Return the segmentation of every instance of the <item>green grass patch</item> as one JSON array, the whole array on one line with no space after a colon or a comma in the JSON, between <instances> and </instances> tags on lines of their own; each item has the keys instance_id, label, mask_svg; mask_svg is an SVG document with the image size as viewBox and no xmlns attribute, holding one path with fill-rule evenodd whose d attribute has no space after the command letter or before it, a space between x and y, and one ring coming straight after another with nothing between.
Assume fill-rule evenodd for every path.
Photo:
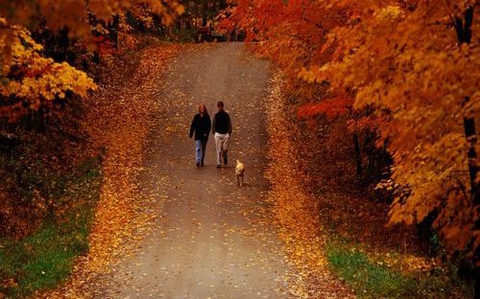
<instances>
[{"instance_id":1,"label":"green grass patch","mask_svg":"<svg viewBox=\"0 0 480 299\"><path fill-rule=\"evenodd\" d=\"M366 254L351 246L341 245L330 245L327 249L327 258L331 269L336 275L347 283L360 298L473 298L472 286L456 277L455 268L450 268L446 270L433 273L419 273L405 274L392 268L370 261Z\"/></svg>"},{"instance_id":2,"label":"green grass patch","mask_svg":"<svg viewBox=\"0 0 480 299\"><path fill-rule=\"evenodd\" d=\"M99 188L101 179L100 170L100 163L96 159L87 162L79 168L78 175L70 182L72 189L64 195L69 197L68 201L73 206L61 217L46 220L36 232L22 239L18 240L4 238L0 240L0 298L2 293L9 298L21 298L29 295L38 290L52 288L65 281L71 272L74 264L75 258L88 250L88 236L93 218L93 208L99 196Z\"/></svg>"},{"instance_id":3,"label":"green grass patch","mask_svg":"<svg viewBox=\"0 0 480 299\"><path fill-rule=\"evenodd\" d=\"M359 296L375 298L382 297L394 298L400 296L407 289L411 289L414 285L414 280L408 278L385 267L371 263L365 254L356 250L349 250L339 247L331 249L327 252L327 257L329 262L335 273L349 284Z\"/></svg>"}]
</instances>

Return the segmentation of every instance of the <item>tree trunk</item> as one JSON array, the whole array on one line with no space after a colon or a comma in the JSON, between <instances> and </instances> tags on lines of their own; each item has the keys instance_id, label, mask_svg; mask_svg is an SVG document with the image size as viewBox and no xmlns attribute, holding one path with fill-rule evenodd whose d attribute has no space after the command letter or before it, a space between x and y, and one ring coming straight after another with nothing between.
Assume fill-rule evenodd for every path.
<instances>
[{"instance_id":1,"label":"tree trunk","mask_svg":"<svg viewBox=\"0 0 480 299\"><path fill-rule=\"evenodd\" d=\"M118 33L120 21L120 16L117 14L116 14L108 25L109 31L109 36L110 40L112 43L115 50L118 50Z\"/></svg>"},{"instance_id":2,"label":"tree trunk","mask_svg":"<svg viewBox=\"0 0 480 299\"><path fill-rule=\"evenodd\" d=\"M471 27L473 22L474 8L472 5L465 10L463 19L460 17L455 17L454 20L454 25L457 35L457 39L459 42L459 44L465 43L470 44L472 35L472 32Z\"/></svg>"},{"instance_id":3,"label":"tree trunk","mask_svg":"<svg viewBox=\"0 0 480 299\"><path fill-rule=\"evenodd\" d=\"M477 154L475 148L476 141L477 141L474 118L464 118L464 122L465 134L467 141L471 144L467 154L468 160L468 164L471 186L471 194L473 199L476 200L475 197L476 183L475 183L478 170L476 163L477 158Z\"/></svg>"},{"instance_id":4,"label":"tree trunk","mask_svg":"<svg viewBox=\"0 0 480 299\"><path fill-rule=\"evenodd\" d=\"M474 117L470 118L464 118L465 135L467 139L470 144L470 147L467 154L468 158L468 164L471 186L470 190L474 207L477 213L477 215L480 214L480 184L478 184L477 177L479 169L477 162L477 154L475 149L476 141L477 141ZM475 248L474 259L475 291L474 289L476 299L480 294L480 248ZM475 219L475 231L480 231L480 219Z\"/></svg>"},{"instance_id":5,"label":"tree trunk","mask_svg":"<svg viewBox=\"0 0 480 299\"><path fill-rule=\"evenodd\" d=\"M479 168L477 164L477 154L475 149L475 145L477 140L475 128L475 122L473 117L465 117L464 119L465 135L470 145L467 155L468 157L468 164L471 186L471 194L474 208L478 216L480 207L480 188L477 179L476 181ZM454 19L454 27L457 34L457 39L459 44L470 44L472 36L472 26L474 14L474 6L469 6L464 12L463 18L457 16ZM476 247L473 259L475 284L474 293L474 298L480 298L480 248ZM474 230L479 232L480 228L480 219L475 219Z\"/></svg>"}]
</instances>

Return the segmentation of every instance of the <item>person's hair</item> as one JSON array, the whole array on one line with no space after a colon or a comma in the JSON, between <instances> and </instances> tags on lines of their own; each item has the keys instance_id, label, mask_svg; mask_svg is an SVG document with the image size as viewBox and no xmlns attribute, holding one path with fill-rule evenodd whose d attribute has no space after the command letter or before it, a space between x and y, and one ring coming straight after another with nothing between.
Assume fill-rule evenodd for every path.
<instances>
[{"instance_id":1,"label":"person's hair","mask_svg":"<svg viewBox=\"0 0 480 299\"><path fill-rule=\"evenodd\" d=\"M223 108L224 106L224 105L223 101L218 101L217 103L217 107L218 107L221 108L219 107Z\"/></svg>"},{"instance_id":2,"label":"person's hair","mask_svg":"<svg viewBox=\"0 0 480 299\"><path fill-rule=\"evenodd\" d=\"M204 114L207 115L208 115L208 112L205 104L203 103L201 103L198 108L200 114L200 107L202 107L203 105L204 109Z\"/></svg>"}]
</instances>

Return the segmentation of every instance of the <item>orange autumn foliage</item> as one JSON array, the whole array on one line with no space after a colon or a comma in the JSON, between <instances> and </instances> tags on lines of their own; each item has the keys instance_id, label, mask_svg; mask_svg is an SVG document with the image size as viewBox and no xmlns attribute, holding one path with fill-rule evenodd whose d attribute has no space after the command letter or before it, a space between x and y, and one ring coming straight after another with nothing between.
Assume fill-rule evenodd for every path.
<instances>
[{"instance_id":1,"label":"orange autumn foliage","mask_svg":"<svg viewBox=\"0 0 480 299\"><path fill-rule=\"evenodd\" d=\"M454 30L447 27L451 17L461 14L462 10L455 11L454 4L449 7L434 1L430 3L418 3L413 10L392 4L376 8L373 12L365 11L361 22L352 28L337 28L329 37L343 45L338 59L320 67L314 67L301 75L307 79L322 80L329 79L333 89L343 90L347 87L356 91L355 110L373 106L376 115L380 117L388 116L390 120L379 127L382 136L380 142L386 139L390 141L389 149L395 161L392 178L399 186L407 186L411 191L408 197L400 195L393 202L390 212L390 224L404 222L408 224L419 223L431 213L438 213L434 225L452 250L466 250L473 253L478 244L478 235L474 236L474 220L477 216L469 192L469 184L467 155L468 145L463 132L463 118L475 116L480 108L479 92L480 78L478 74L480 55L477 43L458 45ZM458 2L458 6L465 7L466 3Z\"/></svg>"},{"instance_id":2,"label":"orange autumn foliage","mask_svg":"<svg viewBox=\"0 0 480 299\"><path fill-rule=\"evenodd\" d=\"M348 13L347 9L340 7L329 14L325 14L325 10L332 5L321 1L296 0L287 2L280 0L269 1L265 0L258 1L252 0L238 0L232 18L241 27L245 29L248 41L259 41L257 52L277 63L288 76L296 76L300 67L328 59L329 53L319 51L326 41L326 34L338 24L342 23Z\"/></svg>"},{"instance_id":3,"label":"orange autumn foliage","mask_svg":"<svg viewBox=\"0 0 480 299\"><path fill-rule=\"evenodd\" d=\"M106 24L113 21L115 14L120 16L128 12L140 18L151 18L151 14L160 16L163 23L167 25L172 23L175 17L183 13L184 7L176 1L134 0L113 1L107 2L96 0L92 1L7 1L0 6L0 118L16 121L23 116L36 112L42 108L51 106L56 100L63 101L74 95L84 97L88 91L96 88L92 80L83 72L78 70L66 63L57 63L43 55L43 47L32 39L30 30L45 29L56 32L67 28L68 38L73 38L86 49L90 51L96 50L100 56L110 55L114 50L109 40L105 40L103 35L95 36L92 32L108 34L98 21Z\"/></svg>"},{"instance_id":4,"label":"orange autumn foliage","mask_svg":"<svg viewBox=\"0 0 480 299\"><path fill-rule=\"evenodd\" d=\"M37 0L33 1L22 0L18 1L7 1L0 5L0 16L4 17L11 24L21 25L33 29L40 24L39 20L44 19L48 28L55 31L65 28L69 28L71 37L87 37L90 33L90 25L87 20L90 14L106 22L111 21L114 15L123 13L129 11L135 14L142 14L146 9L153 14L160 16L164 24L171 24L176 16L184 12L184 7L177 1L135 0L120 0L112 1L90 0L71 1Z\"/></svg>"},{"instance_id":5,"label":"orange autumn foliage","mask_svg":"<svg viewBox=\"0 0 480 299\"><path fill-rule=\"evenodd\" d=\"M441 1L353 1L349 0L327 1L262 1L238 0L234 16L239 24L245 28L251 41L261 41L256 51L275 62L292 81L296 78L315 85L327 84L332 94L353 93L352 109L357 112L367 109L373 112L368 119L361 117L352 121L351 128L367 125L379 131L378 145L388 141L388 150L393 156L392 178L394 185L406 187L410 192L397 194L390 208L390 224L400 223L413 224L420 222L432 213L438 213L434 225L451 251L461 250L472 254L480 243L480 235L475 234L474 222L479 216L471 198L467 156L469 146L464 135L463 120L470 117L478 118L480 107L480 64L478 2L467 0ZM348 111L343 101L312 98L311 103L300 109L300 114L308 116L335 111ZM459 41L459 27L462 31L471 24L472 37L469 43ZM466 15L470 8L472 15L471 23Z\"/></svg>"}]
</instances>

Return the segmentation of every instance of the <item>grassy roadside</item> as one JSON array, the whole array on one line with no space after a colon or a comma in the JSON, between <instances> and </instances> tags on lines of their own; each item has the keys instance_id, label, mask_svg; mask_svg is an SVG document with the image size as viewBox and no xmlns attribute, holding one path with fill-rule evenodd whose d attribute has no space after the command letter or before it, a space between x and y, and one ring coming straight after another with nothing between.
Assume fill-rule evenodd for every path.
<instances>
[{"instance_id":1,"label":"grassy roadside","mask_svg":"<svg viewBox=\"0 0 480 299\"><path fill-rule=\"evenodd\" d=\"M414 282L411 278L406 277L399 273L381 265L370 262L365 253L355 248L349 249L345 247L336 245L330 245L326 254L330 266L340 279L345 280L356 292L360 296L364 293L365 297L402 297L403 293L408 293L414 286Z\"/></svg>"},{"instance_id":2,"label":"grassy roadside","mask_svg":"<svg viewBox=\"0 0 480 299\"><path fill-rule=\"evenodd\" d=\"M427 272L421 271L414 271L409 273L405 273L394 267L388 265L389 256L378 256L373 259L369 257L370 253L359 245L356 246L349 243L330 242L326 249L326 254L329 267L333 273L351 287L359 298L469 298L473 298L469 284L459 279L456 274L453 266L438 268Z\"/></svg>"},{"instance_id":3,"label":"grassy roadside","mask_svg":"<svg viewBox=\"0 0 480 299\"><path fill-rule=\"evenodd\" d=\"M389 206L388 202L374 199L361 187L355 184L356 180L353 156L351 152L353 147L349 142L352 138L344 133L348 131L341 122L326 124L322 133L300 128L301 139L312 140L309 146L314 149L308 159L303 159L303 163L310 163L303 168L309 184L304 186L312 196L311 200L317 203L320 224L323 228L321 233L327 241L322 248L325 254L328 269L351 288L358 298L473 298L473 283L461 279L457 273L457 269L440 257L434 258L428 254L428 244L424 244L419 240L418 233L414 227L401 226L387 227ZM303 144L296 144L299 153L306 151ZM329 150L333 146L338 146L339 150Z\"/></svg>"},{"instance_id":4,"label":"grassy roadside","mask_svg":"<svg viewBox=\"0 0 480 299\"><path fill-rule=\"evenodd\" d=\"M21 240L5 239L0 239L0 293L0 297L17 298L28 296L36 291L55 287L59 283L65 281L71 272L76 257L85 253L88 249L88 237L93 218L93 207L99 197L101 180L100 163L99 159L90 159L82 164L68 181L68 191L65 195L69 202L75 203L73 208L57 219L43 222L36 232Z\"/></svg>"}]
</instances>

